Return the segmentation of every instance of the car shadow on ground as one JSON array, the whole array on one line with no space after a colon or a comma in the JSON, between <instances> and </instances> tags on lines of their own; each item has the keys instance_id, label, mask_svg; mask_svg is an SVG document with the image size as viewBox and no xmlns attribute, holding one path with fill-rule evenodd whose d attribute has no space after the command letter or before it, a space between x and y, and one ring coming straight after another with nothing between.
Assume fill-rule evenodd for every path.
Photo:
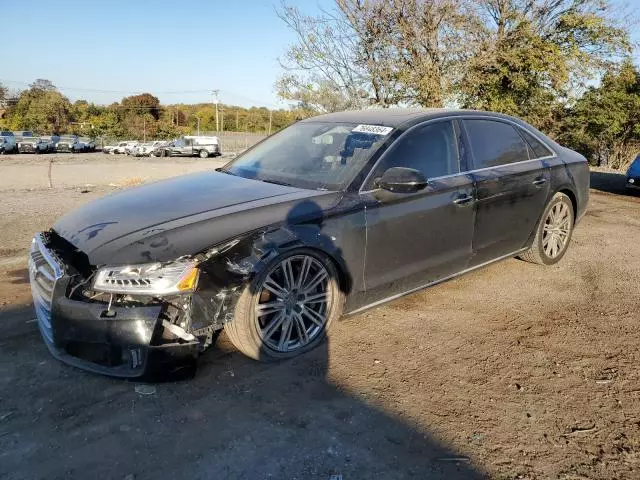
<instances>
[{"instance_id":1,"label":"car shadow on ground","mask_svg":"<svg viewBox=\"0 0 640 480\"><path fill-rule=\"evenodd\" d=\"M626 195L632 197L640 197L640 190L634 190L626 188L626 177L624 173L594 171L590 171L590 186L591 188L602 192L620 195Z\"/></svg>"},{"instance_id":2,"label":"car shadow on ground","mask_svg":"<svg viewBox=\"0 0 640 480\"><path fill-rule=\"evenodd\" d=\"M31 305L0 310L0 478L127 478L132 475L137 479L165 477L245 479L328 479L334 474L346 479L384 478L469 479L486 477L463 454L453 451L428 432L400 416L376 406L375 396L367 396L331 381L329 342L298 358L274 363L258 363L243 356L224 340L202 357L197 374L192 380L145 385L148 391L136 392L136 382L95 375L65 365L51 357L41 339Z\"/></svg>"},{"instance_id":3,"label":"car shadow on ground","mask_svg":"<svg viewBox=\"0 0 640 480\"><path fill-rule=\"evenodd\" d=\"M384 409L378 399L379 389L358 391L358 378L368 373L353 371L353 381L338 383L332 379L329 339L305 354L283 362L259 363L241 355L222 334L217 345L201 356L194 379L146 384L94 375L62 364L52 357L42 341L31 305L0 310L0 477L31 478L133 478L246 479L329 479L333 474L345 479L470 479L486 477L485 473L461 452L455 451L417 423L401 416L401 404L393 413ZM343 255L337 245L329 245L334 239L324 234L324 213L320 206L307 199L290 208L283 232L324 242L337 256Z\"/></svg>"}]
</instances>

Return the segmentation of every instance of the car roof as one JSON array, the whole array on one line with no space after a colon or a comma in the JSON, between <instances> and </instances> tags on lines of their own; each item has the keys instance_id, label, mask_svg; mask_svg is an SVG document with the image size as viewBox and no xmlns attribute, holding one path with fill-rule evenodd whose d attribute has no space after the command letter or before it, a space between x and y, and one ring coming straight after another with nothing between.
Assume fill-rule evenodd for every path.
<instances>
[{"instance_id":1,"label":"car roof","mask_svg":"<svg viewBox=\"0 0 640 480\"><path fill-rule=\"evenodd\" d=\"M521 120L507 115L493 112L462 109L434 108L378 108L372 109L347 111L325 114L312 117L303 120L300 122L317 122L348 123L367 124L388 126L394 128L407 128L417 123L424 121L441 117L468 115L480 115L506 119L525 125Z\"/></svg>"}]
</instances>

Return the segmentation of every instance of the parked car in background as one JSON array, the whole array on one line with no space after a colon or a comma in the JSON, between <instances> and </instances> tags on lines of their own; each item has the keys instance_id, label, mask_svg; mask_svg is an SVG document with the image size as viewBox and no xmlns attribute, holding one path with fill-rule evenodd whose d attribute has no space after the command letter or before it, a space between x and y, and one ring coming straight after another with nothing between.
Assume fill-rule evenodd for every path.
<instances>
[{"instance_id":1,"label":"parked car in background","mask_svg":"<svg viewBox=\"0 0 640 480\"><path fill-rule=\"evenodd\" d=\"M96 147L95 141L88 138L82 138L78 139L82 147L82 151L85 152L91 152L95 151Z\"/></svg>"},{"instance_id":2,"label":"parked car in background","mask_svg":"<svg viewBox=\"0 0 640 480\"><path fill-rule=\"evenodd\" d=\"M629 167L626 173L626 184L627 188L632 189L640 189L640 155L638 155Z\"/></svg>"},{"instance_id":3,"label":"parked car in background","mask_svg":"<svg viewBox=\"0 0 640 480\"><path fill-rule=\"evenodd\" d=\"M162 141L153 141L151 142L147 142L138 144L133 150L131 154L137 157L144 156L150 156L154 150L166 143Z\"/></svg>"},{"instance_id":4,"label":"parked car in background","mask_svg":"<svg viewBox=\"0 0 640 480\"><path fill-rule=\"evenodd\" d=\"M343 314L352 314L513 256L543 265L557 264L567 252L575 225L585 214L589 198L589 169L585 157L558 144L523 121L506 115L468 110L385 109L334 113L302 120L268 138L218 170L182 176L125 190L87 204L59 219L51 230L36 234L31 247L29 271L35 309L42 338L54 356L77 367L123 377L137 377L151 372L190 368L223 327L231 341L243 354L260 361L291 358L320 345L329 326Z\"/></svg>"},{"instance_id":5,"label":"parked car in background","mask_svg":"<svg viewBox=\"0 0 640 480\"><path fill-rule=\"evenodd\" d=\"M174 145L175 140L170 140L172 141L164 141L160 142L156 147L155 146L151 153L152 156L158 157L162 156L162 151L165 147L169 147Z\"/></svg>"},{"instance_id":6,"label":"parked car in background","mask_svg":"<svg viewBox=\"0 0 640 480\"><path fill-rule=\"evenodd\" d=\"M41 136L40 138L47 144L47 148L48 152L55 152L58 141L60 137L53 135L49 135L51 136Z\"/></svg>"},{"instance_id":7,"label":"parked car in background","mask_svg":"<svg viewBox=\"0 0 640 480\"><path fill-rule=\"evenodd\" d=\"M78 153L83 151L83 146L76 135L67 135L61 136L56 146L56 152L63 152Z\"/></svg>"},{"instance_id":8,"label":"parked car in background","mask_svg":"<svg viewBox=\"0 0 640 480\"><path fill-rule=\"evenodd\" d=\"M103 153L108 154L123 154L129 142L123 141L124 142L119 142L113 145L108 145L103 147L102 149Z\"/></svg>"},{"instance_id":9,"label":"parked car in background","mask_svg":"<svg viewBox=\"0 0 640 480\"><path fill-rule=\"evenodd\" d=\"M18 142L18 151L21 153L33 153L37 154L44 153L48 153L53 151L53 145L50 141L38 136L32 136L30 137L26 136L21 138Z\"/></svg>"},{"instance_id":10,"label":"parked car in background","mask_svg":"<svg viewBox=\"0 0 640 480\"><path fill-rule=\"evenodd\" d=\"M124 148L124 153L127 155L133 155L135 150L140 143L141 142L134 141L130 142L127 142L127 144Z\"/></svg>"},{"instance_id":11,"label":"parked car in background","mask_svg":"<svg viewBox=\"0 0 640 480\"><path fill-rule=\"evenodd\" d=\"M221 155L218 137L212 136L185 136L178 139L169 145L160 149L160 156L198 156L202 158L206 158L210 156L216 156Z\"/></svg>"},{"instance_id":12,"label":"parked car in background","mask_svg":"<svg viewBox=\"0 0 640 480\"><path fill-rule=\"evenodd\" d=\"M16 138L13 132L7 131L0 131L0 154L18 153L18 148Z\"/></svg>"},{"instance_id":13,"label":"parked car in background","mask_svg":"<svg viewBox=\"0 0 640 480\"><path fill-rule=\"evenodd\" d=\"M15 131L11 133L13 133L15 137L19 138L28 137L33 137L34 135L35 134L31 131Z\"/></svg>"}]
</instances>

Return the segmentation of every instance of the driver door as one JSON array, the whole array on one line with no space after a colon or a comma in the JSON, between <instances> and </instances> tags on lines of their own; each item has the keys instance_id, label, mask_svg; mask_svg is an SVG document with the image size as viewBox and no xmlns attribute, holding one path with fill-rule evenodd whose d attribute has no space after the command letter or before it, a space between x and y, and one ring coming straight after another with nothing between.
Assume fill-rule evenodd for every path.
<instances>
[{"instance_id":1,"label":"driver door","mask_svg":"<svg viewBox=\"0 0 640 480\"><path fill-rule=\"evenodd\" d=\"M461 163L463 148L457 122L446 120L421 124L405 132L383 156L361 192L366 208L366 227L367 231L365 277L366 300L369 304L416 289L465 269L471 257L474 222L475 187L472 176L465 173ZM425 189L412 193L394 193L377 188L375 180L391 167L405 167L421 171L429 181Z\"/></svg>"}]
</instances>

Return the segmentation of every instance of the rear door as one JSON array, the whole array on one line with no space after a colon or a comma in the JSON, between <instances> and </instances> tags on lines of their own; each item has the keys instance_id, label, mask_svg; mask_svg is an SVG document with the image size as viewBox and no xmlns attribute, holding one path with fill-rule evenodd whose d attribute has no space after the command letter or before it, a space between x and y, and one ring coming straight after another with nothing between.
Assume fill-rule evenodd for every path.
<instances>
[{"instance_id":1,"label":"rear door","mask_svg":"<svg viewBox=\"0 0 640 480\"><path fill-rule=\"evenodd\" d=\"M460 132L456 122L445 120L419 125L408 131L395 142L381 159L370 178L364 186L361 195L366 208L365 212L367 233L365 275L368 304L403 293L458 272L466 267L471 255L474 210L473 203L474 193L473 178L461 168L461 152ZM393 193L376 188L375 179L381 177L386 170L393 167L404 167L420 170L429 180L428 186L422 190L414 193Z\"/></svg>"},{"instance_id":2,"label":"rear door","mask_svg":"<svg viewBox=\"0 0 640 480\"><path fill-rule=\"evenodd\" d=\"M473 256L469 266L475 266L515 252L522 248L528 240L542 213L548 198L550 183L550 170L543 157L538 157L524 137L522 128L510 122L499 119L485 117L464 119L463 123L472 156L473 172L477 193L475 224L473 239Z\"/></svg>"}]
</instances>

